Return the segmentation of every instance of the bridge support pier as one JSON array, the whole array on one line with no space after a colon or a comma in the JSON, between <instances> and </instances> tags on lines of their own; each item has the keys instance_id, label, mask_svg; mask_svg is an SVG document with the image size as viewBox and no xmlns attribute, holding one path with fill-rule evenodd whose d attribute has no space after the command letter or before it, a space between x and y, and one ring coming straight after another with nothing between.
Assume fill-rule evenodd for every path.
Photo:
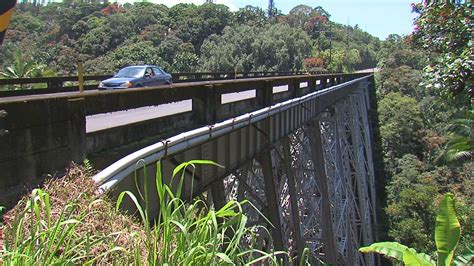
<instances>
[{"instance_id":1,"label":"bridge support pier","mask_svg":"<svg viewBox=\"0 0 474 266\"><path fill-rule=\"evenodd\" d=\"M335 244L333 224L332 220L331 205L328 189L328 178L325 171L325 161L323 155L323 150L319 120L318 122L317 120L312 122L306 131L308 135L310 142L312 157L314 165L314 171L315 179L321 192L321 225L324 244L325 262L335 265L337 264L337 258L336 254L337 250Z\"/></svg>"},{"instance_id":2,"label":"bridge support pier","mask_svg":"<svg viewBox=\"0 0 474 266\"><path fill-rule=\"evenodd\" d=\"M292 167L293 157L292 159L291 152L290 141L288 137L285 137L282 142L283 146L285 171L287 177L289 196L290 194L291 209L291 213L293 220L294 233L294 237L296 241L296 245L298 254L297 260L300 260L304 250L305 246L305 242L302 235L301 230L301 226L299 210L298 203L298 196L296 188L295 179L295 175L294 170Z\"/></svg>"},{"instance_id":3,"label":"bridge support pier","mask_svg":"<svg viewBox=\"0 0 474 266\"><path fill-rule=\"evenodd\" d=\"M271 227L271 231L273 240L274 250L276 251L280 251L284 250L283 238L281 230L280 211L278 206L278 202L279 202L275 188L274 177L271 157L270 150L266 150L260 155L258 159L262 167L265 189L265 193L267 205L267 212L265 213L272 224Z\"/></svg>"}]
</instances>

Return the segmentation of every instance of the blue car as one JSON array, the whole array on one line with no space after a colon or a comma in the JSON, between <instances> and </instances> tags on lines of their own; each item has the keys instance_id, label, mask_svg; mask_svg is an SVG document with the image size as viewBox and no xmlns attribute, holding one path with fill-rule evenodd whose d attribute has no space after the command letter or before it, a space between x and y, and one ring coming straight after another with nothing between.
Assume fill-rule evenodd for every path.
<instances>
[{"instance_id":1,"label":"blue car","mask_svg":"<svg viewBox=\"0 0 474 266\"><path fill-rule=\"evenodd\" d=\"M142 65L140 66L132 66L126 67L120 70L111 78L104 80L99 84L98 88L101 90L111 89L134 88L139 87L152 86L167 85L172 84L172 76L164 71L160 68L154 65Z\"/></svg>"}]
</instances>

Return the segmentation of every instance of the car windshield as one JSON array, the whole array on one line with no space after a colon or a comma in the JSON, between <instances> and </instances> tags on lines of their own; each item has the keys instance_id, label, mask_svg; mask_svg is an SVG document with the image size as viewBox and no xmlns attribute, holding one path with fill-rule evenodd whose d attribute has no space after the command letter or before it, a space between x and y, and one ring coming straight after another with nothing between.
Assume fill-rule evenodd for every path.
<instances>
[{"instance_id":1,"label":"car windshield","mask_svg":"<svg viewBox=\"0 0 474 266\"><path fill-rule=\"evenodd\" d=\"M128 68L121 69L115 76L115 77L120 78L135 78L142 77L144 74L144 68L142 67L126 67Z\"/></svg>"}]
</instances>

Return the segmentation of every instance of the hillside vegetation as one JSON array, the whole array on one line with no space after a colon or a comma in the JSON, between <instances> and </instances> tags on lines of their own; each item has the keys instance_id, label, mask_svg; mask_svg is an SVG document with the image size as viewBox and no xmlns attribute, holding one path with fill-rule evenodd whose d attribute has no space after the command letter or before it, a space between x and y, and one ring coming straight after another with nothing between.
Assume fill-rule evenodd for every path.
<instances>
[{"instance_id":1,"label":"hillside vegetation","mask_svg":"<svg viewBox=\"0 0 474 266\"><path fill-rule=\"evenodd\" d=\"M114 4L84 3L77 1L65 1L61 3L50 3L46 6L23 3L18 4L0 53L0 71L7 77L75 74L78 60L84 61L86 74L110 74L127 65L138 64L157 64L172 72L213 71L280 71L313 70L349 71L374 67L376 63L376 55L381 41L356 27L344 26L330 21L330 14L320 7L313 8L305 5L296 6L287 15L279 13L270 19L264 10L250 5L232 13L227 6L208 3L202 5L179 4L169 8L164 5L143 2L121 5ZM25 67L15 65L16 59L32 63L27 67L33 71L25 71ZM13 67L12 71L6 71L7 67Z\"/></svg>"},{"instance_id":2,"label":"hillside vegetation","mask_svg":"<svg viewBox=\"0 0 474 266\"><path fill-rule=\"evenodd\" d=\"M463 1L456 3L445 2L441 3L425 1L424 4L413 5L413 11L418 14L413 33L404 37L392 35L383 42L378 57L378 66L380 70L376 75L380 129L386 180L385 189L378 195L385 200L385 212L388 224L380 232L388 232L383 238L397 241L434 257L435 243L434 239L436 211L443 194L450 191L456 195L456 211L461 223L461 239L457 253L462 254L474 251L474 164L472 159L474 148L474 113L472 109L473 83L472 69L474 65L470 55L473 48L472 43L468 37L470 29L469 19L472 15L472 7Z\"/></svg>"}]
</instances>

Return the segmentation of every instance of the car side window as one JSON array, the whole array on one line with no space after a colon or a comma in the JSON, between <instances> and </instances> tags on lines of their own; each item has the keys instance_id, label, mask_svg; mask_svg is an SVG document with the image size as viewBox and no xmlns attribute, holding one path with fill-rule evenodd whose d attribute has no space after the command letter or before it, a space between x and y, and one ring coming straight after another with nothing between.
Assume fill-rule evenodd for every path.
<instances>
[{"instance_id":1,"label":"car side window","mask_svg":"<svg viewBox=\"0 0 474 266\"><path fill-rule=\"evenodd\" d=\"M157 68L158 67L153 67L154 72L158 75L163 75L164 74L161 69Z\"/></svg>"},{"instance_id":2,"label":"car side window","mask_svg":"<svg viewBox=\"0 0 474 266\"><path fill-rule=\"evenodd\" d=\"M145 71L145 76L154 76L154 75L153 71L151 67L147 67Z\"/></svg>"}]
</instances>

